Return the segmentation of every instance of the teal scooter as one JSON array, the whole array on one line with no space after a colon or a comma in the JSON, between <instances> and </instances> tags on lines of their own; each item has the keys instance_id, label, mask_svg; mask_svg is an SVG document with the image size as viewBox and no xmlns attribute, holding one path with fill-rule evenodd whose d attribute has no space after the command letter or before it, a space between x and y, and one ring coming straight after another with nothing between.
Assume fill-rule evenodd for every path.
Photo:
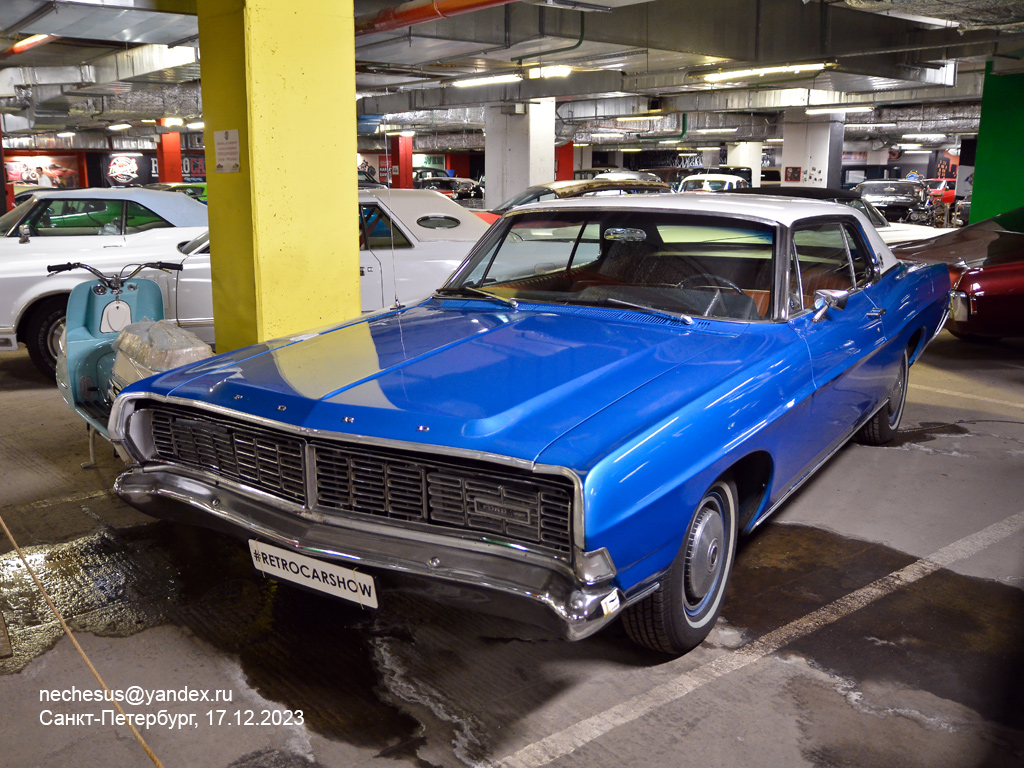
<instances>
[{"instance_id":1,"label":"teal scooter","mask_svg":"<svg viewBox=\"0 0 1024 768\"><path fill-rule=\"evenodd\" d=\"M77 285L70 294L57 362L57 384L63 399L89 426L90 461L82 467L95 466L95 437L98 433L109 440L107 425L113 400L120 388L114 373L116 353L114 342L125 327L134 322L146 319L156 321L164 319L164 304L162 292L158 284L149 279L136 277L143 269L181 270L181 263L153 262L126 266L116 274L105 274L85 263L70 263L47 266L50 275L81 268L90 272L98 279Z\"/></svg>"}]
</instances>

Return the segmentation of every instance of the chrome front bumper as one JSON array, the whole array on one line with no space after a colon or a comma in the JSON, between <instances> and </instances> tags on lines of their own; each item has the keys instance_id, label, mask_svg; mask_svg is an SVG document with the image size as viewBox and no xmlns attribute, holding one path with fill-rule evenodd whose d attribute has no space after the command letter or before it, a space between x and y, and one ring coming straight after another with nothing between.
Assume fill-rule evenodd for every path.
<instances>
[{"instance_id":1,"label":"chrome front bumper","mask_svg":"<svg viewBox=\"0 0 1024 768\"><path fill-rule=\"evenodd\" d=\"M376 524L351 526L317 521L286 511L271 497L222 484L214 486L202 475L181 467L161 465L150 467L133 467L116 479L114 490L128 504L153 517L216 529L245 538L253 537L317 559L337 562L349 568L376 570L405 575L438 584L435 596L443 601L459 591L452 586L486 594L491 603L488 610L526 622L546 627L574 641L599 631L617 616L625 602L623 593L608 581L593 586L580 581L565 561L499 542L463 539Z\"/></svg>"}]
</instances>

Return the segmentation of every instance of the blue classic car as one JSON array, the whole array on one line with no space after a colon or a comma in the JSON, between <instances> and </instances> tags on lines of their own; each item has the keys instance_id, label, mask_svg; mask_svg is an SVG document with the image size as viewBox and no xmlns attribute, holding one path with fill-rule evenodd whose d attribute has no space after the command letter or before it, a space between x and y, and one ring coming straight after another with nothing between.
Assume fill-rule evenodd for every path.
<instances>
[{"instance_id":1,"label":"blue classic car","mask_svg":"<svg viewBox=\"0 0 1024 768\"><path fill-rule=\"evenodd\" d=\"M891 439L901 423L909 368L945 322L949 284L945 267L899 264L864 215L846 206L808 200L708 195L576 200L528 206L504 215L442 288L416 306L385 311L315 333L274 340L142 381L117 398L110 433L130 466L115 487L126 502L153 516L226 529L247 538L254 565L265 573L372 606L406 582L429 585L436 594L552 626L573 640L588 636L621 615L632 639L659 652L682 653L700 643L717 620L739 537L761 523L851 436L878 445Z\"/></svg>"}]
</instances>

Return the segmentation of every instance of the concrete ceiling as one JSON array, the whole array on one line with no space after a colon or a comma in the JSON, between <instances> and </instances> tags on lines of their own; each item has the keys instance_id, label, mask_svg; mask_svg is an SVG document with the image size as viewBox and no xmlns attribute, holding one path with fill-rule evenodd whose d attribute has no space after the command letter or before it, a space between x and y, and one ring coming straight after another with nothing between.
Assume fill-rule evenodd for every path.
<instances>
[{"instance_id":1,"label":"concrete ceiling","mask_svg":"<svg viewBox=\"0 0 1024 768\"><path fill-rule=\"evenodd\" d=\"M930 132L944 126L951 136L976 131L983 69L987 60L1004 69L1020 68L1024 39L1024 3L1014 0L715 0L521 0L459 16L356 37L356 64L360 141L368 146L382 124L417 128L416 147L434 148L482 146L483 104L557 98L560 138L581 141L608 124L626 128L627 139L679 135L684 124L737 127L730 140L781 136L780 117L786 108L816 104L854 104L875 106L875 115L858 121L896 123L896 129L858 129L847 136L886 142L907 131ZM196 0L4 0L0 5L0 106L6 143L22 147L109 147L109 123L132 122L134 127L114 141L151 143L154 127L141 121L163 117L202 118ZM535 65L571 65L569 76L474 88L450 88L452 81L471 75L523 72ZM709 73L813 62L828 64L821 72L705 80ZM654 105L672 117L657 125L624 123L614 118L645 113ZM394 0L355 0L356 19L398 5ZM9 48L30 35L53 35L49 42L15 54ZM56 139L59 131L76 131L75 138Z\"/></svg>"}]
</instances>

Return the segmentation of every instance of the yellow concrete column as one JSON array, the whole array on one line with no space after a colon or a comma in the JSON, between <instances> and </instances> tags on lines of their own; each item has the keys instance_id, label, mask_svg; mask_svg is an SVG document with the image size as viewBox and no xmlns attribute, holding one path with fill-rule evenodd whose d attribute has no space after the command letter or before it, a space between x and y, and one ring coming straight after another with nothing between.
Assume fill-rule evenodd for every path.
<instances>
[{"instance_id":1,"label":"yellow concrete column","mask_svg":"<svg viewBox=\"0 0 1024 768\"><path fill-rule=\"evenodd\" d=\"M359 314L357 183L353 0L198 0L216 341L219 352L353 317Z\"/></svg>"}]
</instances>

